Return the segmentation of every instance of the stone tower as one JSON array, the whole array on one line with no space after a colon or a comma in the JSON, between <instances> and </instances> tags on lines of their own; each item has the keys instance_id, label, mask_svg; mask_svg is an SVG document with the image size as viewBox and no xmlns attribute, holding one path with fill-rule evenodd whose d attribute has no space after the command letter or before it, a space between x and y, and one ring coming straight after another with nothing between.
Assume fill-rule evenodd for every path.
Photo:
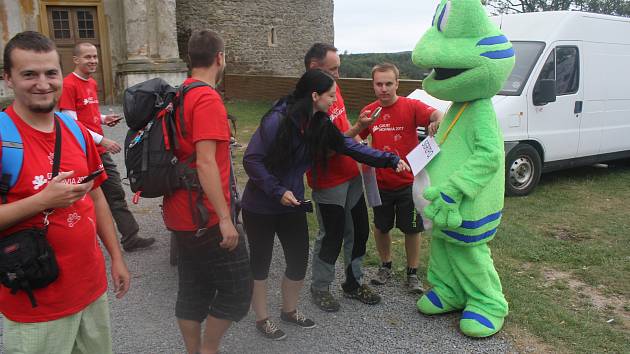
<instances>
[{"instance_id":1,"label":"stone tower","mask_svg":"<svg viewBox=\"0 0 630 354\"><path fill-rule=\"evenodd\" d=\"M303 58L306 51L315 42L333 43L334 37L333 10L333 0L177 0L176 5L177 28L180 57L186 60L187 42L192 30L206 28L217 32L226 40L227 70L228 74L257 74L289 76L299 76L304 70Z\"/></svg>"}]
</instances>

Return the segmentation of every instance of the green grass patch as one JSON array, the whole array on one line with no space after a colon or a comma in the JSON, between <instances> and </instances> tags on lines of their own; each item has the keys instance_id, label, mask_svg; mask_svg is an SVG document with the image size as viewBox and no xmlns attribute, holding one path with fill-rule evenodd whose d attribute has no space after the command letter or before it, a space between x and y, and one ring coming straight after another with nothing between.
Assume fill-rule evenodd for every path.
<instances>
[{"instance_id":1,"label":"green grass patch","mask_svg":"<svg viewBox=\"0 0 630 354\"><path fill-rule=\"evenodd\" d=\"M518 198L506 198L503 220L498 234L490 246L511 309L505 329L518 333L522 328L551 346L573 352L593 353L597 352L630 353L630 243L630 163L626 161L612 164L607 168L586 167L543 175L539 186L530 196ZM229 113L238 117L238 141L245 145L257 127L261 117L271 106L271 102L256 102L234 101L227 104ZM396 230L392 233L394 243L392 247L395 274L402 276L405 268L404 236ZM425 274L428 261L429 239L422 236L420 271ZM369 239L366 266L377 266L379 262L373 239ZM239 152L235 165L240 184L244 185L247 178L242 168L242 148ZM317 234L317 224L314 215L309 215L310 236ZM359 113L352 111L347 114L353 121ZM593 294L597 295L600 304L594 304ZM606 304L606 299L611 299L610 304ZM549 275L560 274L557 278Z\"/></svg>"}]
</instances>

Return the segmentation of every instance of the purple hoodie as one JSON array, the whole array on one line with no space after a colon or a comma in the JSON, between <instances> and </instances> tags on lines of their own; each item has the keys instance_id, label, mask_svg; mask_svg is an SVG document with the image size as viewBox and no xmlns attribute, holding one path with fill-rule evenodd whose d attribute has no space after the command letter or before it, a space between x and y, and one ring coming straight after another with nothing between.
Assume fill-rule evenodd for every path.
<instances>
[{"instance_id":1,"label":"purple hoodie","mask_svg":"<svg viewBox=\"0 0 630 354\"><path fill-rule=\"evenodd\" d=\"M261 121L260 125L252 137L243 158L243 165L249 177L242 198L242 208L246 210L260 214L277 214L300 211L296 208L282 205L280 201L285 191L290 190L298 200L304 200L304 174L312 165L311 157L307 154L304 142L297 131L293 140L294 162L283 171L273 173L266 167L264 161L271 143L275 139L281 120L287 113L287 105L286 100L280 100ZM357 161L376 167L386 167L395 168L400 159L397 155L370 148L357 142L352 138L344 137L344 143L337 152L349 156ZM297 126L297 121L293 121Z\"/></svg>"}]
</instances>

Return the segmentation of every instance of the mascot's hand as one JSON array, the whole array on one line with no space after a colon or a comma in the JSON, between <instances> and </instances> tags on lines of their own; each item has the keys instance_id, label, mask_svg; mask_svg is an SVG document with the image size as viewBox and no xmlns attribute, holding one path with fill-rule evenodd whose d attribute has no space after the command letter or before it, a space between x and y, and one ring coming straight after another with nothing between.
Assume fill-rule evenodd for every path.
<instances>
[{"instance_id":1,"label":"mascot's hand","mask_svg":"<svg viewBox=\"0 0 630 354\"><path fill-rule=\"evenodd\" d=\"M429 205L425 207L424 211L425 215L433 221L439 228L456 229L462 224L462 219L459 208L462 197L462 193L453 189L436 187L428 187L423 194L424 198L430 201Z\"/></svg>"}]
</instances>

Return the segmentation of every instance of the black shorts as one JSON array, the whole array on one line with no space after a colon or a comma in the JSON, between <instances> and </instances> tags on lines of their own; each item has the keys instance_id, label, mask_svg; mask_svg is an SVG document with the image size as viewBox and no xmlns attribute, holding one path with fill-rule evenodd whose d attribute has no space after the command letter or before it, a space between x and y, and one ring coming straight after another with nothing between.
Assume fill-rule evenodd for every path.
<instances>
[{"instance_id":1,"label":"black shorts","mask_svg":"<svg viewBox=\"0 0 630 354\"><path fill-rule=\"evenodd\" d=\"M178 267L179 283L176 306L176 318L201 322L209 315L216 318L237 321L241 319L248 313L251 301L253 281L251 276L249 260L244 237L240 237L238 245L232 252L220 247L221 236L218 225L207 230L205 234L197 238L194 232L175 232L178 252Z\"/></svg>"},{"instance_id":2,"label":"black shorts","mask_svg":"<svg viewBox=\"0 0 630 354\"><path fill-rule=\"evenodd\" d=\"M379 190L380 196L382 201L382 205L374 208L374 224L380 231L385 233L390 231L394 226L394 221L397 228L405 234L411 234L420 232L424 230L422 218L415 208L412 195L412 187L411 186L393 191L389 191Z\"/></svg>"}]
</instances>

